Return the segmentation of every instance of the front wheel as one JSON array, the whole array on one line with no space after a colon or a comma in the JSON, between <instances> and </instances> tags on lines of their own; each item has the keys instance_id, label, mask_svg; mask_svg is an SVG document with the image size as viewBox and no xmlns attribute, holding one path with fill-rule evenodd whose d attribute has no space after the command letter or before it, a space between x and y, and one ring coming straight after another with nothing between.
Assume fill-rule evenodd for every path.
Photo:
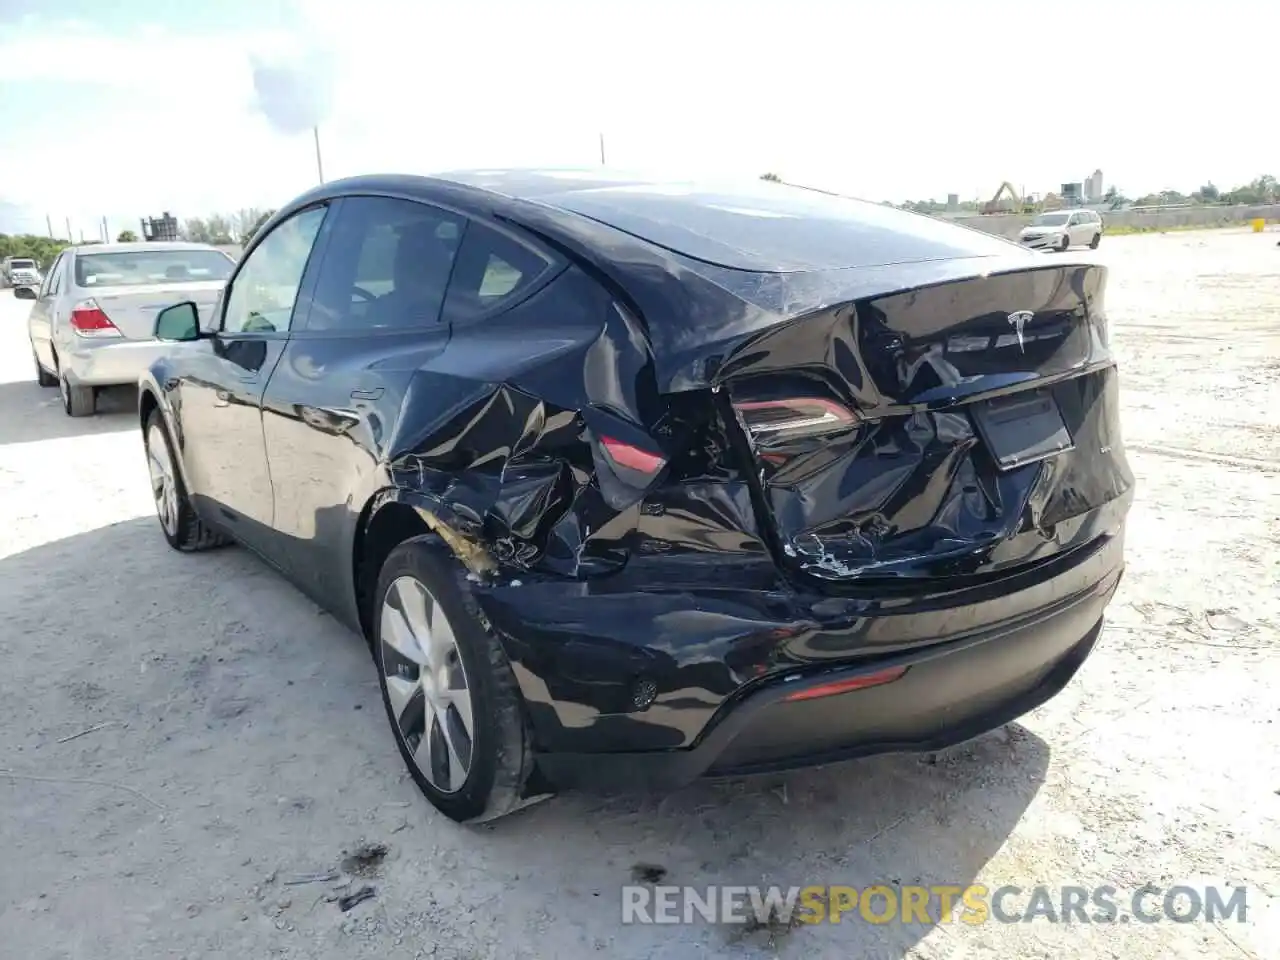
<instances>
[{"instance_id":1,"label":"front wheel","mask_svg":"<svg viewBox=\"0 0 1280 960\"><path fill-rule=\"evenodd\" d=\"M172 445L161 413L156 409L149 416L145 427L144 444L157 514L166 540L172 548L185 552L204 550L227 543L227 539L213 530L200 520L191 505L180 473L177 468Z\"/></svg>"},{"instance_id":2,"label":"front wheel","mask_svg":"<svg viewBox=\"0 0 1280 960\"><path fill-rule=\"evenodd\" d=\"M1059 252L1067 252L1069 249L1071 244L1069 235L1064 235L1058 248Z\"/></svg>"},{"instance_id":3,"label":"front wheel","mask_svg":"<svg viewBox=\"0 0 1280 960\"><path fill-rule=\"evenodd\" d=\"M399 752L418 788L437 809L456 822L482 822L498 818L525 805L524 792L533 768L521 696L512 670L497 636L480 619L473 601L464 593L462 568L438 536L427 535L409 539L391 552L381 570L374 598L374 650L384 705Z\"/></svg>"}]
</instances>

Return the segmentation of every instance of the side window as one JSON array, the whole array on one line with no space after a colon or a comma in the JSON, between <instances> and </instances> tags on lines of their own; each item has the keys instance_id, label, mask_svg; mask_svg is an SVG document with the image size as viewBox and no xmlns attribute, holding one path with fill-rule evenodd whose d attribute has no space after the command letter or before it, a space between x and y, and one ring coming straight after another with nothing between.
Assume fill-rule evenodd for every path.
<instances>
[{"instance_id":1,"label":"side window","mask_svg":"<svg viewBox=\"0 0 1280 960\"><path fill-rule=\"evenodd\" d=\"M551 263L542 256L496 230L474 221L466 231L448 292L444 316L450 322L464 321L487 314L519 299L550 268Z\"/></svg>"},{"instance_id":2,"label":"side window","mask_svg":"<svg viewBox=\"0 0 1280 960\"><path fill-rule=\"evenodd\" d=\"M314 207L301 212L280 224L255 248L236 275L226 296L226 307L220 328L226 333L279 332L288 330L298 292L311 250L326 212L325 207Z\"/></svg>"},{"instance_id":3,"label":"side window","mask_svg":"<svg viewBox=\"0 0 1280 960\"><path fill-rule=\"evenodd\" d=\"M38 297L42 299L52 295L57 292L57 287L55 279L58 275L62 264L65 258L65 254L59 254L45 276L38 292Z\"/></svg>"},{"instance_id":4,"label":"side window","mask_svg":"<svg viewBox=\"0 0 1280 960\"><path fill-rule=\"evenodd\" d=\"M71 255L65 254L60 257L51 270L50 295L55 296L62 294L69 285L67 278L72 259Z\"/></svg>"},{"instance_id":5,"label":"side window","mask_svg":"<svg viewBox=\"0 0 1280 960\"><path fill-rule=\"evenodd\" d=\"M419 202L381 197L351 197L344 199L335 221L307 322L308 330L340 331L420 328L438 323L465 223L463 218Z\"/></svg>"}]
</instances>

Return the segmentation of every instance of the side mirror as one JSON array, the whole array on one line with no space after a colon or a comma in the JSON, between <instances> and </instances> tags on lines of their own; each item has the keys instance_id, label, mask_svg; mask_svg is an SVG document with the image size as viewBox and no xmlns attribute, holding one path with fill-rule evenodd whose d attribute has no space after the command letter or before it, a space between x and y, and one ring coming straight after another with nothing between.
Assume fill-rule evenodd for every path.
<instances>
[{"instance_id":1,"label":"side mirror","mask_svg":"<svg viewBox=\"0 0 1280 960\"><path fill-rule=\"evenodd\" d=\"M157 315L154 327L154 336L158 339L172 341L192 341L201 338L198 309L195 303L186 301L166 307Z\"/></svg>"},{"instance_id":2,"label":"side mirror","mask_svg":"<svg viewBox=\"0 0 1280 960\"><path fill-rule=\"evenodd\" d=\"M38 300L38 292L36 288L28 286L19 286L14 288L14 295L15 299L26 300Z\"/></svg>"}]
</instances>

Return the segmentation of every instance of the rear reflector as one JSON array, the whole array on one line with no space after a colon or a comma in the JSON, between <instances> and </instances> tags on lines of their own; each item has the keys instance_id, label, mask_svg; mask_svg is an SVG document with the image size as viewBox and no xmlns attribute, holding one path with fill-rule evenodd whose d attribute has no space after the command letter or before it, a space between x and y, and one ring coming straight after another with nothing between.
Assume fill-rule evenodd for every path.
<instances>
[{"instance_id":1,"label":"rear reflector","mask_svg":"<svg viewBox=\"0 0 1280 960\"><path fill-rule=\"evenodd\" d=\"M809 700L832 696L886 684L895 681L905 674L907 667L898 667L797 690L784 698L785 702Z\"/></svg>"},{"instance_id":2,"label":"rear reflector","mask_svg":"<svg viewBox=\"0 0 1280 960\"><path fill-rule=\"evenodd\" d=\"M121 337L120 332L92 298L79 303L74 307L70 317L71 327L76 334L83 337Z\"/></svg>"},{"instance_id":3,"label":"rear reflector","mask_svg":"<svg viewBox=\"0 0 1280 960\"><path fill-rule=\"evenodd\" d=\"M650 476L655 475L665 466L666 460L659 455L610 437L602 436L600 442L605 452L613 464Z\"/></svg>"},{"instance_id":4,"label":"rear reflector","mask_svg":"<svg viewBox=\"0 0 1280 960\"><path fill-rule=\"evenodd\" d=\"M752 437L761 440L791 438L825 433L853 426L857 421L856 416L848 409L833 401L817 398L790 398L779 400L734 402L733 406Z\"/></svg>"}]
</instances>

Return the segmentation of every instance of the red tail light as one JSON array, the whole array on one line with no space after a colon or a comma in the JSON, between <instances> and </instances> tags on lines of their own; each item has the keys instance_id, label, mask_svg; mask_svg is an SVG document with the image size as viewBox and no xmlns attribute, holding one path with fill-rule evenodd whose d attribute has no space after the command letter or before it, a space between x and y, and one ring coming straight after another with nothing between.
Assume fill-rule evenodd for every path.
<instances>
[{"instance_id":1,"label":"red tail light","mask_svg":"<svg viewBox=\"0 0 1280 960\"><path fill-rule=\"evenodd\" d=\"M666 459L659 455L610 437L602 436L600 440L603 450L614 465L651 477L657 474L666 464Z\"/></svg>"},{"instance_id":2,"label":"red tail light","mask_svg":"<svg viewBox=\"0 0 1280 960\"><path fill-rule=\"evenodd\" d=\"M117 337L121 335L119 330L92 298L79 303L74 307L70 317L71 327L76 334L83 337Z\"/></svg>"},{"instance_id":3,"label":"red tail light","mask_svg":"<svg viewBox=\"0 0 1280 960\"><path fill-rule=\"evenodd\" d=\"M802 689L786 696L784 700L788 702L816 699L887 684L895 681L905 674L907 667L897 667Z\"/></svg>"},{"instance_id":4,"label":"red tail light","mask_svg":"<svg viewBox=\"0 0 1280 960\"><path fill-rule=\"evenodd\" d=\"M785 439L822 434L850 427L858 422L856 415L845 407L833 401L817 398L790 398L779 400L734 402L734 408L754 440Z\"/></svg>"}]
</instances>

